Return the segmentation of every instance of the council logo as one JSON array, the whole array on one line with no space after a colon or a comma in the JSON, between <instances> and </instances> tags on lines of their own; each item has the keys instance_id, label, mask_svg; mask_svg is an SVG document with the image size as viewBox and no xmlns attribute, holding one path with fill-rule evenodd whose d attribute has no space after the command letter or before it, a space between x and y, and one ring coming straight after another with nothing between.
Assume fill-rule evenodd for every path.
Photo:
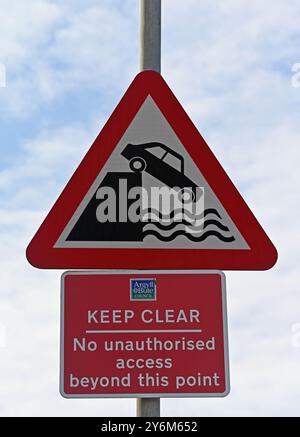
<instances>
[{"instance_id":1,"label":"council logo","mask_svg":"<svg viewBox=\"0 0 300 437\"><path fill-rule=\"evenodd\" d=\"M144 279L139 278L135 279L130 279L130 300L137 301L137 300L142 301L155 301L156 299L156 279Z\"/></svg>"}]
</instances>

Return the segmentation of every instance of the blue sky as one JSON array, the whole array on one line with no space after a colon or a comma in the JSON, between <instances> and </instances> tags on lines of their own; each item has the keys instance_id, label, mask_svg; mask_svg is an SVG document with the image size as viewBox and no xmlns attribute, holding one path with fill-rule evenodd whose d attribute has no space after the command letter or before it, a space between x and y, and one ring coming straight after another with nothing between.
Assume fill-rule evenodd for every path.
<instances>
[{"instance_id":1,"label":"blue sky","mask_svg":"<svg viewBox=\"0 0 300 437\"><path fill-rule=\"evenodd\" d=\"M298 415L299 391L300 340L297 336L297 325L300 321L299 274L299 197L300 89L292 86L292 66L300 60L300 3L295 0L251 1L163 0L163 20L162 73L169 84L279 250L279 263L269 272L227 272L227 280L232 392L228 398L221 400L163 400L162 408L163 415ZM0 163L0 253L1 257L0 322L2 337L0 344L0 415L134 415L134 400L94 401L73 401L62 399L58 393L59 272L37 271L27 264L24 253L27 244L77 166L138 70L138 0L25 0L0 0L0 63L7 67L7 87L0 89L1 158Z\"/></svg>"}]
</instances>

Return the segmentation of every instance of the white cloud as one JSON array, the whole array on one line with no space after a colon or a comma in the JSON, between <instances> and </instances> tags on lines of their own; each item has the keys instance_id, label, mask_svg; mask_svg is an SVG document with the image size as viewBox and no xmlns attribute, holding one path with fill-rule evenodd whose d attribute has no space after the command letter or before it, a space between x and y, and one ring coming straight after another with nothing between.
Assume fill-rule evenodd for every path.
<instances>
[{"instance_id":1,"label":"white cloud","mask_svg":"<svg viewBox=\"0 0 300 437\"><path fill-rule=\"evenodd\" d=\"M219 1L212 3L189 0L185 2L175 2L167 0L163 4L165 9L164 18L164 31L163 70L171 84L177 86L180 95L190 103L204 100L203 105L195 103L192 109L203 111L206 99L219 98L219 107L215 104L211 109L216 111L218 117L221 110L223 118L232 114L237 117L241 109L243 114L253 106L253 102L268 93L272 98L279 86L288 96L289 104L293 90L290 86L290 81L286 81L286 74L290 75L290 69L299 56L296 42L299 28L299 3L292 1L272 1L272 7L260 1L242 2L235 0L223 2ZM241 104L248 104L245 110ZM210 112L210 117L214 117L214 112ZM231 106L225 107L231 100ZM197 112L191 114L197 117ZM284 81L279 82L283 77Z\"/></svg>"},{"instance_id":2,"label":"white cloud","mask_svg":"<svg viewBox=\"0 0 300 437\"><path fill-rule=\"evenodd\" d=\"M13 116L19 118L27 118L34 115L41 105L49 103L76 89L77 94L91 90L106 92L110 94L109 89L126 83L135 61L134 55L137 45L135 36L136 27L131 19L123 13L117 2L80 2L76 3L67 1L59 2L48 0L29 0L25 2L18 0L8 1L4 0L1 4L1 22L2 35L0 43L0 62L7 67L7 89L0 94L0 114L4 117Z\"/></svg>"},{"instance_id":3,"label":"white cloud","mask_svg":"<svg viewBox=\"0 0 300 437\"><path fill-rule=\"evenodd\" d=\"M51 1L45 0L28 0L25 2L18 0L1 0L1 26L0 55L2 62L17 72L21 66L28 63L38 55L40 48L47 43L52 27L58 23L61 18L61 9Z\"/></svg>"}]
</instances>

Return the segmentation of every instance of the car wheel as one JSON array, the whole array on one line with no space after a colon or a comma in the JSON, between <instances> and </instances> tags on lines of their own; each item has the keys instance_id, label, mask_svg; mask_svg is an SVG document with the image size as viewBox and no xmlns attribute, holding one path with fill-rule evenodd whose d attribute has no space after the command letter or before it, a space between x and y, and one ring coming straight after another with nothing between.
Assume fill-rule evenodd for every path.
<instances>
[{"instance_id":1,"label":"car wheel","mask_svg":"<svg viewBox=\"0 0 300 437\"><path fill-rule=\"evenodd\" d=\"M134 172L141 172L145 170L147 165L146 164L145 160L142 158L137 157L131 159L129 165L130 169Z\"/></svg>"}]
</instances>

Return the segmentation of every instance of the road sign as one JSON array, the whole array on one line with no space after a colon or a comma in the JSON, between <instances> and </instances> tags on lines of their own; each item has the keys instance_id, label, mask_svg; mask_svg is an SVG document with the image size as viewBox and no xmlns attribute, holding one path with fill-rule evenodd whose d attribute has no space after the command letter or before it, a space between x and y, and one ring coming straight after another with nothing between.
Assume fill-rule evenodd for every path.
<instances>
[{"instance_id":1,"label":"road sign","mask_svg":"<svg viewBox=\"0 0 300 437\"><path fill-rule=\"evenodd\" d=\"M276 250L221 166L159 73L147 71L137 75L119 104L46 218L27 249L28 260L35 266L42 268L103 268L210 269L261 270L270 268L276 262L277 256Z\"/></svg>"},{"instance_id":2,"label":"road sign","mask_svg":"<svg viewBox=\"0 0 300 437\"><path fill-rule=\"evenodd\" d=\"M181 272L134 271L126 273L77 272L66 272L62 277L61 378L61 394L66 397L199 397L227 396L229 389L225 280L224 273L215 271Z\"/></svg>"}]
</instances>

